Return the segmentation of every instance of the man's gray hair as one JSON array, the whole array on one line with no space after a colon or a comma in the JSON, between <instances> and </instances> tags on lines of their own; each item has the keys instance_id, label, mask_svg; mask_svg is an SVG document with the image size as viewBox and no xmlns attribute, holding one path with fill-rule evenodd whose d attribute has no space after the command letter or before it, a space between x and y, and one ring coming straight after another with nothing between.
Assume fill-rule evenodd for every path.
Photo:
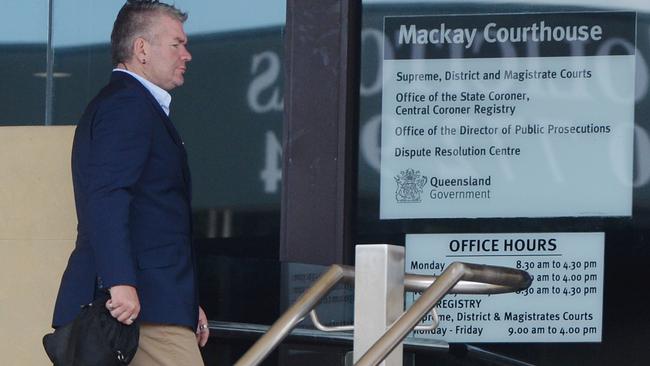
<instances>
[{"instance_id":1,"label":"man's gray hair","mask_svg":"<svg viewBox=\"0 0 650 366\"><path fill-rule=\"evenodd\" d=\"M143 37L149 41L151 37L150 33L153 18L158 15L166 15L183 23L187 20L188 15L178 9L174 6L155 0L128 0L119 12L116 18L111 35L111 54L113 66L115 66L130 59L133 54L133 41L138 37Z\"/></svg>"}]
</instances>

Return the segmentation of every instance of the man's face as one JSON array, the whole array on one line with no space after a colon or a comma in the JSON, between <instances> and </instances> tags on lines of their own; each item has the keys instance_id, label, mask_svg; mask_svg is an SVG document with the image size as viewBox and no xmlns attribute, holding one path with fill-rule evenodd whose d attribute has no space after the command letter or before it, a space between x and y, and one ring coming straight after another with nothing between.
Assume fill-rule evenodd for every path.
<instances>
[{"instance_id":1,"label":"man's face","mask_svg":"<svg viewBox=\"0 0 650 366\"><path fill-rule=\"evenodd\" d=\"M187 43L187 37L185 33L181 22L167 15L157 15L153 22L152 29L152 39L148 41L148 53L147 62L144 66L145 77L150 81L160 87L166 90L170 90L184 83L184 74L186 70L186 63L191 60L191 55L186 47Z\"/></svg>"}]
</instances>

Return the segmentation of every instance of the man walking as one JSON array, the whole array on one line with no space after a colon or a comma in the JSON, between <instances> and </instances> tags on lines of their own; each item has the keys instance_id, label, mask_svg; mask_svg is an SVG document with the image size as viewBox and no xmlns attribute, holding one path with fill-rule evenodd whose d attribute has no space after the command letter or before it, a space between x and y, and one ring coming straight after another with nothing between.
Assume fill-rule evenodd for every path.
<instances>
[{"instance_id":1,"label":"man walking","mask_svg":"<svg viewBox=\"0 0 650 366\"><path fill-rule=\"evenodd\" d=\"M198 302L195 256L191 241L191 184L186 153L181 139L168 116L171 97L168 91L183 84L187 63L191 60L183 25L188 16L171 5L152 0L127 1L118 14L111 35L112 59L114 66L110 81L88 105L76 129L72 154L72 170L78 225L77 241L62 279L52 323L56 327L68 324L78 313L81 305L92 302L96 289L108 289L112 298L105 305L119 322L130 325L137 319L140 325L140 344L132 365L204 365L197 345L204 346L208 338L207 319Z\"/></svg>"}]
</instances>

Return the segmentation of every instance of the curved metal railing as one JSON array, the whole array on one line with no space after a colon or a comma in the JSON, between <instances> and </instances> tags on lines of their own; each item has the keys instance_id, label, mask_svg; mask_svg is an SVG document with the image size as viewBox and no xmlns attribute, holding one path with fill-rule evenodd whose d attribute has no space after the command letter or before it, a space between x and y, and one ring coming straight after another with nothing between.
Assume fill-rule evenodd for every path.
<instances>
[{"instance_id":1,"label":"curved metal railing","mask_svg":"<svg viewBox=\"0 0 650 366\"><path fill-rule=\"evenodd\" d=\"M508 288L512 291L522 290L530 286L532 279L527 272L510 268L454 262L426 289L412 306L396 320L394 324L366 352L355 364L355 366L374 366L386 358L390 353L434 306L448 292L461 280L484 283L490 285Z\"/></svg>"},{"instance_id":2,"label":"curved metal railing","mask_svg":"<svg viewBox=\"0 0 650 366\"><path fill-rule=\"evenodd\" d=\"M341 280L354 281L354 267L341 265L333 265L305 292L298 299L270 328L235 364L235 366L252 366L257 365L266 358L289 333L305 316L310 310L314 308L327 293Z\"/></svg>"},{"instance_id":3,"label":"curved metal railing","mask_svg":"<svg viewBox=\"0 0 650 366\"><path fill-rule=\"evenodd\" d=\"M435 305L446 293L467 294L492 294L512 292L527 288L532 281L527 272L510 268L454 262L439 277L405 274L405 289L412 291L424 291L420 297L359 360L355 365L363 366L375 365L383 360L406 336L428 312L433 311ZM341 265L332 265L269 329L235 364L235 366L255 366L262 362L306 315L315 308L322 298L326 296L333 287L341 281L354 282L354 267ZM341 330L332 326L329 330ZM311 319L318 319L314 314Z\"/></svg>"}]
</instances>

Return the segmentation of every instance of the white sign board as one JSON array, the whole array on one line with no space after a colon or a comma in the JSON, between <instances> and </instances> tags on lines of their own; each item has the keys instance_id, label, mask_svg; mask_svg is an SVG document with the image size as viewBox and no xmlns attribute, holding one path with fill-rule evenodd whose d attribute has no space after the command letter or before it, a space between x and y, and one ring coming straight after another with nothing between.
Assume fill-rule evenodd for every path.
<instances>
[{"instance_id":1,"label":"white sign board","mask_svg":"<svg viewBox=\"0 0 650 366\"><path fill-rule=\"evenodd\" d=\"M405 272L415 274L438 275L453 262L464 262L509 267L525 270L533 277L533 283L528 289L517 293L490 295L446 295L436 307L441 322L435 331L414 331L412 336L443 340L449 342L477 343L500 342L600 342L602 335L602 313L604 257L604 233L515 233L509 234L492 233L488 234L411 234L406 236ZM407 308L419 297L419 293L406 293ZM423 324L431 324L428 316L423 319Z\"/></svg>"},{"instance_id":2,"label":"white sign board","mask_svg":"<svg viewBox=\"0 0 650 366\"><path fill-rule=\"evenodd\" d=\"M399 17L385 17L385 41L396 46L385 49L383 67L381 150L380 214L381 219L420 218L493 217L630 216L632 207L633 147L635 80L635 14L627 12L593 13Z\"/></svg>"}]
</instances>

